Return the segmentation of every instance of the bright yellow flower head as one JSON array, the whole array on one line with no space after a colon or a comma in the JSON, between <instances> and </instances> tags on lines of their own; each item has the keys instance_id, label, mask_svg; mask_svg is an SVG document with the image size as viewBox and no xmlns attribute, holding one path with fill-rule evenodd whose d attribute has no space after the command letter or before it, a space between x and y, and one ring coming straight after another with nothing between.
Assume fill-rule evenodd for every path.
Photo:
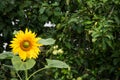
<instances>
[{"instance_id":1,"label":"bright yellow flower head","mask_svg":"<svg viewBox=\"0 0 120 80\"><path fill-rule=\"evenodd\" d=\"M36 59L37 58L40 51L39 46L42 46L42 44L38 44L38 42L40 39L41 38L37 38L35 33L32 33L30 30L29 32L27 28L25 31L26 32L24 32L20 30L15 36L15 38L13 38L13 41L11 41L10 47L13 48L12 51L14 54L18 54L23 61L27 59L28 58L32 58Z\"/></svg>"}]
</instances>

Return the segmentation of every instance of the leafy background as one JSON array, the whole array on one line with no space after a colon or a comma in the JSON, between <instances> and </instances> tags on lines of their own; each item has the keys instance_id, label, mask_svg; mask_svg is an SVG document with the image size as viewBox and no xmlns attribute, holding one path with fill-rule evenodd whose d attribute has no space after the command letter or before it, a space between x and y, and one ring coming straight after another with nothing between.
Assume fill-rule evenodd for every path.
<instances>
[{"instance_id":1,"label":"leafy background","mask_svg":"<svg viewBox=\"0 0 120 80\"><path fill-rule=\"evenodd\" d=\"M112 1L106 0L33 0L35 1L27 0L0 0L0 52L3 52L4 50L9 51L11 50L8 44L5 49L3 46L5 43L10 44L10 40L11 41L13 36L14 36L13 32L22 29L20 30L25 30L25 28L28 28L37 33L37 35L43 38L53 38L56 40L55 45L59 45L57 46L64 51L63 54L61 54L53 55L54 45L50 46L46 46L42 47L42 52L39 56L39 59L36 60L38 64L34 65L36 66L28 72L32 72L38 69L43 67L46 63L45 60L46 58L57 59L64 61L71 66L71 70L63 69L53 69L45 70L37 75L33 77L33 79L31 80L38 80L42 79L47 80L82 80L80 79L87 80L119 80L120 78L120 43L120 4L119 0L110 0ZM0 79L3 80L17 79L17 78L16 74L12 70L5 66L3 65L6 64L11 64L10 60L5 59L7 60L1 60L0 63L1 64L0 69ZM55 24L55 27L44 27L44 24L49 22L49 21L54 24Z\"/></svg>"}]
</instances>

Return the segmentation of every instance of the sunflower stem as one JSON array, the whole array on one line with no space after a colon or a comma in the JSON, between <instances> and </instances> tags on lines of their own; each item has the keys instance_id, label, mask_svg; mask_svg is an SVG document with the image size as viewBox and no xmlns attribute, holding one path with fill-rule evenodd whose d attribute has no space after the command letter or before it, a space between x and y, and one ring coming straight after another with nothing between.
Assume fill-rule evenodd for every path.
<instances>
[{"instance_id":1,"label":"sunflower stem","mask_svg":"<svg viewBox=\"0 0 120 80\"><path fill-rule=\"evenodd\" d=\"M49 67L44 67L40 69L39 69L31 74L28 78L28 80L37 73L43 70L48 68Z\"/></svg>"},{"instance_id":2,"label":"sunflower stem","mask_svg":"<svg viewBox=\"0 0 120 80\"><path fill-rule=\"evenodd\" d=\"M22 79L19 74L17 70L16 73L20 80L22 80Z\"/></svg>"},{"instance_id":3,"label":"sunflower stem","mask_svg":"<svg viewBox=\"0 0 120 80\"><path fill-rule=\"evenodd\" d=\"M26 68L25 73L25 80L29 80L28 77L28 72Z\"/></svg>"}]
</instances>

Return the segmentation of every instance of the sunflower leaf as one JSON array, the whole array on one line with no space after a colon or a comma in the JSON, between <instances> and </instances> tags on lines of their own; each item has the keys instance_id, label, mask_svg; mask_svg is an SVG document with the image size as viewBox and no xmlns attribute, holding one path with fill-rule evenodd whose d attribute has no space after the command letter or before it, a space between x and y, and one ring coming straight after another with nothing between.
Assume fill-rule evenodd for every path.
<instances>
[{"instance_id":1,"label":"sunflower leaf","mask_svg":"<svg viewBox=\"0 0 120 80\"><path fill-rule=\"evenodd\" d=\"M38 44L39 43L45 45L51 45L55 43L55 40L51 38L47 38L49 39L43 39L39 40Z\"/></svg>"},{"instance_id":2,"label":"sunflower leaf","mask_svg":"<svg viewBox=\"0 0 120 80\"><path fill-rule=\"evenodd\" d=\"M51 68L66 68L70 69L69 64L68 66L65 62L58 60L54 60L46 59L48 65L46 65L46 67Z\"/></svg>"},{"instance_id":3,"label":"sunflower leaf","mask_svg":"<svg viewBox=\"0 0 120 80\"><path fill-rule=\"evenodd\" d=\"M25 62L21 60L19 56L14 56L12 59L12 63L14 68L19 71L20 70L26 70L27 68L27 70L32 68L35 64L36 63L35 60L31 59L30 59L26 61Z\"/></svg>"},{"instance_id":4,"label":"sunflower leaf","mask_svg":"<svg viewBox=\"0 0 120 80\"><path fill-rule=\"evenodd\" d=\"M4 52L0 54L0 59L11 59L13 56L12 52Z\"/></svg>"}]
</instances>

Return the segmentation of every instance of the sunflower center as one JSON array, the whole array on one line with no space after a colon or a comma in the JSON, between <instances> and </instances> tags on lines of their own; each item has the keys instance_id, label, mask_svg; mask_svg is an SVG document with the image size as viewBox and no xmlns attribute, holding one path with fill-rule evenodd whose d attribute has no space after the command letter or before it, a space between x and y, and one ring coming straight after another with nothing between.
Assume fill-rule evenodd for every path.
<instances>
[{"instance_id":1,"label":"sunflower center","mask_svg":"<svg viewBox=\"0 0 120 80\"><path fill-rule=\"evenodd\" d=\"M24 43L23 41L23 46L24 48L28 48L30 45L31 44L27 41L25 41Z\"/></svg>"},{"instance_id":2,"label":"sunflower center","mask_svg":"<svg viewBox=\"0 0 120 80\"><path fill-rule=\"evenodd\" d=\"M24 40L26 41L22 41L20 45L22 50L26 51L30 50L31 46L31 45L30 41Z\"/></svg>"}]
</instances>

